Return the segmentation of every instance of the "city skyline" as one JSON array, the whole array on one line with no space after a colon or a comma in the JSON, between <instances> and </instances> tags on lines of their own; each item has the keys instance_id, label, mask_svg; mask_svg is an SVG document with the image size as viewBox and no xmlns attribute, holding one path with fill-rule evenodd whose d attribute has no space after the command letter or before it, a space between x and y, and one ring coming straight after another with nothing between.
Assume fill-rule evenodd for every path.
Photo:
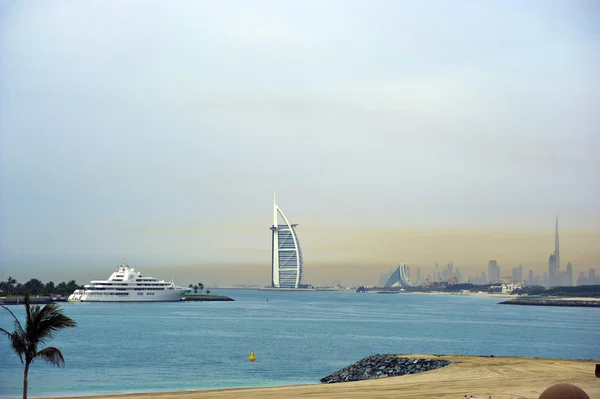
<instances>
[{"instance_id":1,"label":"city skyline","mask_svg":"<svg viewBox=\"0 0 600 399\"><path fill-rule=\"evenodd\" d=\"M416 284L443 282L450 284L469 283L480 285L491 284L497 284L538 285L546 287L563 286L570 286L582 284L594 284L599 282L595 276L595 267L590 268L586 276L584 271L580 271L579 277L574 276L572 263L568 262L564 271L561 270L558 214L555 217L554 250L549 257L547 271L543 271L537 275L531 267L527 272L523 264L507 269L511 271L502 270L496 259L488 260L487 274L485 270L478 275L471 275L464 279L458 267L451 261L440 268L437 261L432 272L426 276L424 280L420 280L421 270L420 266L416 265L416 279L412 281Z\"/></svg>"},{"instance_id":2,"label":"city skyline","mask_svg":"<svg viewBox=\"0 0 600 399\"><path fill-rule=\"evenodd\" d=\"M83 281L105 275L124 256L135 268L178 280L267 284L270 280L270 199L273 186L301 228L305 283L325 283L343 278L349 283L376 283L378 276L401 261L424 268L453 261L466 276L484 271L492 258L507 271L520 264L539 273L547 269L553 240L549 222L559 213L561 220L560 257L572 263L574 277L598 265L600 234L600 117L594 104L600 103L600 31L593 18L597 6L586 2L506 1L479 3L463 0L448 2L331 1L247 2L183 1L173 4L155 0L123 2L2 2L0 10L0 271L21 280L34 277Z\"/></svg>"},{"instance_id":3,"label":"city skyline","mask_svg":"<svg viewBox=\"0 0 600 399\"><path fill-rule=\"evenodd\" d=\"M335 244L329 241L331 232L320 231L310 224L303 224L303 246L310 258L304 269L304 282L308 284L325 285L337 280L349 285L376 285L380 273L389 274L399 263L396 259L405 258L415 274L415 268L419 267L422 281L435 270L435 263L441 271L450 262L462 272L464 281L469 275L479 275L487 270L490 256L486 253L503 254L495 257L503 276L510 275L511 268L523 265L526 274L532 268L538 275L548 271L548 249L552 244L552 230L515 230L505 231L493 229L483 230L448 229L444 230L406 229L401 231L392 229L376 229L352 236L352 240L337 231ZM199 279L210 284L244 284L265 285L272 278L268 242L263 230L259 248L246 248L236 252L258 255L264 258L262 262L243 262L163 263L137 255L129 258L132 265L146 273L174 275L177 281L195 281ZM61 268L49 270L45 267L2 269L20 281L35 277L44 280L68 280L87 281L111 269L116 260L105 262L96 259L88 261L85 267L74 267L67 265ZM581 272L587 275L590 268L598 267L594 262L586 264L580 256L582 251L572 250L580 244L590 249L600 234L578 235L573 238L568 230L564 235L563 252L576 254L568 259L572 260L574 281ZM535 259L518 254L518 244L523 242L537 248ZM476 239L481 239L479 255L475 256L469 249ZM383 251L394 241L397 245L397 250L390 254ZM431 245L434 236L445 244L437 248ZM586 253L591 259L597 259L598 251ZM417 253L426 256L430 260L414 259ZM541 236L541 240L532 240Z\"/></svg>"}]
</instances>

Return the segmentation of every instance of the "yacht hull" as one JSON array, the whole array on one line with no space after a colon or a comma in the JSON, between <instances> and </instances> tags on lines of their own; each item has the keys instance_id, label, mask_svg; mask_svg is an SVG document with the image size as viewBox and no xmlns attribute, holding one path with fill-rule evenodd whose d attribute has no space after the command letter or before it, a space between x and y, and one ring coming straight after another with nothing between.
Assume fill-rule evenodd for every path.
<instances>
[{"instance_id":1,"label":"yacht hull","mask_svg":"<svg viewBox=\"0 0 600 399\"><path fill-rule=\"evenodd\" d=\"M169 302L180 301L182 296L188 292L185 290L167 290L164 292L156 292L151 295L143 291L140 295L134 292L127 295L121 295L114 293L87 291L79 296L75 295L75 294L69 297L68 301L73 302Z\"/></svg>"}]
</instances>

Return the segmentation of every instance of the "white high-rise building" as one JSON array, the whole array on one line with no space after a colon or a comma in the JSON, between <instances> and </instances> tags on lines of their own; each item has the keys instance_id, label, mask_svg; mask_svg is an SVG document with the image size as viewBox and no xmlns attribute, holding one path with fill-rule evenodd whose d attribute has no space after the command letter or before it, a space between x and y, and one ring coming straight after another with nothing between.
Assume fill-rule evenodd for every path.
<instances>
[{"instance_id":1,"label":"white high-rise building","mask_svg":"<svg viewBox=\"0 0 600 399\"><path fill-rule=\"evenodd\" d=\"M301 288L302 283L303 265L303 260L302 253L296 231L297 224L290 224L288 220L284 214L274 201L273 225L271 226L272 236L272 273L271 288Z\"/></svg>"}]
</instances>

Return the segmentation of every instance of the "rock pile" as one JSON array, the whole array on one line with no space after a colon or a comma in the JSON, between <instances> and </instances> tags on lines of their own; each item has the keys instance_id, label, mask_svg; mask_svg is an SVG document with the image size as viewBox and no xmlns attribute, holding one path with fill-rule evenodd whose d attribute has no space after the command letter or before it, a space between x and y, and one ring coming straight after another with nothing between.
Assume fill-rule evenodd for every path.
<instances>
[{"instance_id":1,"label":"rock pile","mask_svg":"<svg viewBox=\"0 0 600 399\"><path fill-rule=\"evenodd\" d=\"M593 299L587 300L583 299L579 300L557 299L540 299L518 298L514 298L506 301L500 302L498 304L520 305L543 306L552 306L575 307L600 307L600 301Z\"/></svg>"},{"instance_id":2,"label":"rock pile","mask_svg":"<svg viewBox=\"0 0 600 399\"><path fill-rule=\"evenodd\" d=\"M399 376L409 374L414 374L444 367L452 363L451 361L434 359L406 358L397 357L397 355L381 354L367 357L351 365L321 379L321 383L333 383L364 380L392 376Z\"/></svg>"}]
</instances>

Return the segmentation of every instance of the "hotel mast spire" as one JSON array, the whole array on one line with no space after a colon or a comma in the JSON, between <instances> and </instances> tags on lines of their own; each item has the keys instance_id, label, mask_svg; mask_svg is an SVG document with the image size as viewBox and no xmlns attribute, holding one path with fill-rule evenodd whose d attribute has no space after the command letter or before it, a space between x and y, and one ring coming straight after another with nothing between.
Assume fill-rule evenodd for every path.
<instances>
[{"instance_id":1,"label":"hotel mast spire","mask_svg":"<svg viewBox=\"0 0 600 399\"><path fill-rule=\"evenodd\" d=\"M277 204L276 206L276 190L274 190L273 193L273 197L274 213L274 217L273 226L277 227L278 225Z\"/></svg>"}]
</instances>

